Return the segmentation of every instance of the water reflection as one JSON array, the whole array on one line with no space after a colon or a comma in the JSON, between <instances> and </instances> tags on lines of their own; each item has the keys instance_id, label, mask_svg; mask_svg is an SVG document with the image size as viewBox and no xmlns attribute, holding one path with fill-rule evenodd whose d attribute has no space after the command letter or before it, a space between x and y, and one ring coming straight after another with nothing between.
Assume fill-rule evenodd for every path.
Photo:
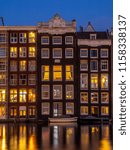
<instances>
[{"instance_id":1,"label":"water reflection","mask_svg":"<svg viewBox=\"0 0 130 150\"><path fill-rule=\"evenodd\" d=\"M0 150L112 150L112 127L107 125L99 126L79 126L74 124L66 125L53 125L47 126L32 124L0 124Z\"/></svg>"}]
</instances>

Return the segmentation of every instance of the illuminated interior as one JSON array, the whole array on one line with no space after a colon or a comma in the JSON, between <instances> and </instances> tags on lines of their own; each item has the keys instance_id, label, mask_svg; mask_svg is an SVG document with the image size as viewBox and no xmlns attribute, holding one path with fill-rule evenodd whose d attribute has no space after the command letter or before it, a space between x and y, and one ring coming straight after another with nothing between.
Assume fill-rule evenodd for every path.
<instances>
[{"instance_id":1,"label":"illuminated interior","mask_svg":"<svg viewBox=\"0 0 130 150\"><path fill-rule=\"evenodd\" d=\"M29 57L36 57L36 48L34 47L29 47Z\"/></svg>"},{"instance_id":2,"label":"illuminated interior","mask_svg":"<svg viewBox=\"0 0 130 150\"><path fill-rule=\"evenodd\" d=\"M34 89L29 89L28 97L28 101L31 102L35 102L36 100L36 90Z\"/></svg>"},{"instance_id":3,"label":"illuminated interior","mask_svg":"<svg viewBox=\"0 0 130 150\"><path fill-rule=\"evenodd\" d=\"M88 93L86 92L81 92L80 95L80 99L81 103L87 103L88 101Z\"/></svg>"},{"instance_id":4,"label":"illuminated interior","mask_svg":"<svg viewBox=\"0 0 130 150\"><path fill-rule=\"evenodd\" d=\"M35 43L36 41L36 34L34 32L30 32L29 35L29 43Z\"/></svg>"},{"instance_id":5,"label":"illuminated interior","mask_svg":"<svg viewBox=\"0 0 130 150\"><path fill-rule=\"evenodd\" d=\"M74 103L66 103L66 114L74 114Z\"/></svg>"},{"instance_id":6,"label":"illuminated interior","mask_svg":"<svg viewBox=\"0 0 130 150\"><path fill-rule=\"evenodd\" d=\"M59 80L58 81L60 80L61 82L62 78L62 66L58 65L59 66L53 66L53 80L55 81Z\"/></svg>"},{"instance_id":7,"label":"illuminated interior","mask_svg":"<svg viewBox=\"0 0 130 150\"><path fill-rule=\"evenodd\" d=\"M29 116L35 116L36 114L36 107L34 106L29 106Z\"/></svg>"},{"instance_id":8,"label":"illuminated interior","mask_svg":"<svg viewBox=\"0 0 130 150\"><path fill-rule=\"evenodd\" d=\"M101 109L101 114L104 115L109 115L109 107L107 106L102 106Z\"/></svg>"},{"instance_id":9,"label":"illuminated interior","mask_svg":"<svg viewBox=\"0 0 130 150\"><path fill-rule=\"evenodd\" d=\"M5 73L1 73L0 76L0 84L3 85L1 84L5 85L6 83L6 74Z\"/></svg>"},{"instance_id":10,"label":"illuminated interior","mask_svg":"<svg viewBox=\"0 0 130 150\"><path fill-rule=\"evenodd\" d=\"M0 102L5 102L6 100L6 90L4 89L0 89Z\"/></svg>"},{"instance_id":11,"label":"illuminated interior","mask_svg":"<svg viewBox=\"0 0 130 150\"><path fill-rule=\"evenodd\" d=\"M25 89L20 89L19 92L19 102L26 102L27 100L27 90Z\"/></svg>"},{"instance_id":12,"label":"illuminated interior","mask_svg":"<svg viewBox=\"0 0 130 150\"><path fill-rule=\"evenodd\" d=\"M101 88L104 89L108 89L108 74L101 74Z\"/></svg>"},{"instance_id":13,"label":"illuminated interior","mask_svg":"<svg viewBox=\"0 0 130 150\"><path fill-rule=\"evenodd\" d=\"M66 65L66 80L69 81L73 80L73 66L71 65Z\"/></svg>"},{"instance_id":14,"label":"illuminated interior","mask_svg":"<svg viewBox=\"0 0 130 150\"><path fill-rule=\"evenodd\" d=\"M91 103L98 103L98 93L96 92L92 92L91 95Z\"/></svg>"},{"instance_id":15,"label":"illuminated interior","mask_svg":"<svg viewBox=\"0 0 130 150\"><path fill-rule=\"evenodd\" d=\"M19 109L19 113L20 117L25 117L26 115L26 106L20 106Z\"/></svg>"},{"instance_id":16,"label":"illuminated interior","mask_svg":"<svg viewBox=\"0 0 130 150\"><path fill-rule=\"evenodd\" d=\"M10 110L10 116L13 117L17 116L17 108L15 107L11 107Z\"/></svg>"},{"instance_id":17,"label":"illuminated interior","mask_svg":"<svg viewBox=\"0 0 130 150\"><path fill-rule=\"evenodd\" d=\"M27 62L25 60L21 60L23 61L20 61L20 71L26 71L27 67Z\"/></svg>"},{"instance_id":18,"label":"illuminated interior","mask_svg":"<svg viewBox=\"0 0 130 150\"><path fill-rule=\"evenodd\" d=\"M42 66L42 80L47 81L49 81L49 66L45 65L47 66Z\"/></svg>"},{"instance_id":19,"label":"illuminated interior","mask_svg":"<svg viewBox=\"0 0 130 150\"><path fill-rule=\"evenodd\" d=\"M74 97L74 89L73 85L66 85L66 99L73 99Z\"/></svg>"},{"instance_id":20,"label":"illuminated interior","mask_svg":"<svg viewBox=\"0 0 130 150\"><path fill-rule=\"evenodd\" d=\"M88 106L81 106L80 109L80 114L83 115L87 115L88 113Z\"/></svg>"},{"instance_id":21,"label":"illuminated interior","mask_svg":"<svg viewBox=\"0 0 130 150\"><path fill-rule=\"evenodd\" d=\"M17 102L17 89L10 89L10 102Z\"/></svg>"},{"instance_id":22,"label":"illuminated interior","mask_svg":"<svg viewBox=\"0 0 130 150\"><path fill-rule=\"evenodd\" d=\"M17 57L17 47L10 47L10 57Z\"/></svg>"},{"instance_id":23,"label":"illuminated interior","mask_svg":"<svg viewBox=\"0 0 130 150\"><path fill-rule=\"evenodd\" d=\"M2 105L0 105L0 118L4 118L6 114L6 106Z\"/></svg>"},{"instance_id":24,"label":"illuminated interior","mask_svg":"<svg viewBox=\"0 0 130 150\"><path fill-rule=\"evenodd\" d=\"M91 109L91 114L95 116L98 116L99 114L99 108L96 106L92 106Z\"/></svg>"},{"instance_id":25,"label":"illuminated interior","mask_svg":"<svg viewBox=\"0 0 130 150\"><path fill-rule=\"evenodd\" d=\"M104 103L109 103L109 93L107 92L102 92L101 95L101 102Z\"/></svg>"},{"instance_id":26,"label":"illuminated interior","mask_svg":"<svg viewBox=\"0 0 130 150\"><path fill-rule=\"evenodd\" d=\"M98 75L96 74L91 74L91 88L93 89L97 89L98 87Z\"/></svg>"}]
</instances>

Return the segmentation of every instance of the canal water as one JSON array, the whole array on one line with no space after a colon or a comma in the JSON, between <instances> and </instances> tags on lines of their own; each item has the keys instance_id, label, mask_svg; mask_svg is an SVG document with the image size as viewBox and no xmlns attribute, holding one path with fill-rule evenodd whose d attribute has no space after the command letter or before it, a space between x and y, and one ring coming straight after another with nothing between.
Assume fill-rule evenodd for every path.
<instances>
[{"instance_id":1,"label":"canal water","mask_svg":"<svg viewBox=\"0 0 130 150\"><path fill-rule=\"evenodd\" d=\"M106 125L100 125L102 126L94 125L90 125L78 126L77 124L73 124L61 125L63 124L57 125L52 125L44 126L46 125L28 124L0 124L0 150L112 150L112 126Z\"/></svg>"}]
</instances>

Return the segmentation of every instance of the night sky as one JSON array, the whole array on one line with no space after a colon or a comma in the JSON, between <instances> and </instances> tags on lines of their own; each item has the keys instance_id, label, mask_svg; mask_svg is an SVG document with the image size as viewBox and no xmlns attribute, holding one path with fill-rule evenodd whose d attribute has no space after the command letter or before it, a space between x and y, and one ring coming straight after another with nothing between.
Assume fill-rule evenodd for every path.
<instances>
[{"instance_id":1,"label":"night sky","mask_svg":"<svg viewBox=\"0 0 130 150\"><path fill-rule=\"evenodd\" d=\"M55 15L53 14L59 13L65 20L70 21L75 18L77 22L77 30L81 24L84 27L86 27L89 21L91 22L95 29L95 30L99 31L109 29L111 29L112 25L113 7L113 1L111 0L0 0L0 16L4 17L4 18L5 25L37 25L37 22L42 22L40 21L46 22L51 18Z\"/></svg>"}]
</instances>

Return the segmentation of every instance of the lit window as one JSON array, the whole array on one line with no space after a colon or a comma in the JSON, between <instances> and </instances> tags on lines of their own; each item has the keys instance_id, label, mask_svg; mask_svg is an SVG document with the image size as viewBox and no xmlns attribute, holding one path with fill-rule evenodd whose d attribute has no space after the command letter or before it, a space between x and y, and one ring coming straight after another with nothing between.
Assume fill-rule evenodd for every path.
<instances>
[{"instance_id":1,"label":"lit window","mask_svg":"<svg viewBox=\"0 0 130 150\"><path fill-rule=\"evenodd\" d=\"M5 43L6 41L6 34L2 33L0 33L0 43Z\"/></svg>"},{"instance_id":2,"label":"lit window","mask_svg":"<svg viewBox=\"0 0 130 150\"><path fill-rule=\"evenodd\" d=\"M73 81L73 65L66 65L66 81Z\"/></svg>"},{"instance_id":3,"label":"lit window","mask_svg":"<svg viewBox=\"0 0 130 150\"><path fill-rule=\"evenodd\" d=\"M66 85L66 99L74 99L74 86L72 85Z\"/></svg>"},{"instance_id":4,"label":"lit window","mask_svg":"<svg viewBox=\"0 0 130 150\"><path fill-rule=\"evenodd\" d=\"M28 113L29 117L35 117L36 115L36 107L34 106L29 106L28 109Z\"/></svg>"},{"instance_id":5,"label":"lit window","mask_svg":"<svg viewBox=\"0 0 130 150\"><path fill-rule=\"evenodd\" d=\"M49 48L42 48L41 51L41 58L49 58L50 57L49 54Z\"/></svg>"},{"instance_id":6,"label":"lit window","mask_svg":"<svg viewBox=\"0 0 130 150\"><path fill-rule=\"evenodd\" d=\"M50 99L50 86L48 85L42 85L42 89L41 93L42 99Z\"/></svg>"},{"instance_id":7,"label":"lit window","mask_svg":"<svg viewBox=\"0 0 130 150\"><path fill-rule=\"evenodd\" d=\"M27 75L25 74L20 74L19 77L19 85L26 85L27 83Z\"/></svg>"},{"instance_id":8,"label":"lit window","mask_svg":"<svg viewBox=\"0 0 130 150\"><path fill-rule=\"evenodd\" d=\"M91 103L98 103L98 93L96 92L92 92L91 95Z\"/></svg>"},{"instance_id":9,"label":"lit window","mask_svg":"<svg viewBox=\"0 0 130 150\"><path fill-rule=\"evenodd\" d=\"M97 106L91 106L91 115L97 117L99 116L99 107Z\"/></svg>"},{"instance_id":10,"label":"lit window","mask_svg":"<svg viewBox=\"0 0 130 150\"><path fill-rule=\"evenodd\" d=\"M6 83L6 73L0 73L0 85L5 85Z\"/></svg>"},{"instance_id":11,"label":"lit window","mask_svg":"<svg viewBox=\"0 0 130 150\"><path fill-rule=\"evenodd\" d=\"M17 102L17 89L10 89L10 102Z\"/></svg>"},{"instance_id":12,"label":"lit window","mask_svg":"<svg viewBox=\"0 0 130 150\"><path fill-rule=\"evenodd\" d=\"M88 89L88 74L87 73L84 73L80 74L80 87L83 91L84 90Z\"/></svg>"},{"instance_id":13,"label":"lit window","mask_svg":"<svg viewBox=\"0 0 130 150\"><path fill-rule=\"evenodd\" d=\"M19 43L26 43L27 41L27 34L25 33L19 33Z\"/></svg>"},{"instance_id":14,"label":"lit window","mask_svg":"<svg viewBox=\"0 0 130 150\"><path fill-rule=\"evenodd\" d=\"M0 102L5 102L6 100L6 90L4 89L0 89Z\"/></svg>"},{"instance_id":15,"label":"lit window","mask_svg":"<svg viewBox=\"0 0 130 150\"><path fill-rule=\"evenodd\" d=\"M107 92L102 92L101 95L101 102L104 103L109 103L109 93Z\"/></svg>"},{"instance_id":16,"label":"lit window","mask_svg":"<svg viewBox=\"0 0 130 150\"><path fill-rule=\"evenodd\" d=\"M109 115L109 107L107 106L102 106L101 109L101 115Z\"/></svg>"},{"instance_id":17,"label":"lit window","mask_svg":"<svg viewBox=\"0 0 130 150\"><path fill-rule=\"evenodd\" d=\"M44 45L48 45L49 43L49 37L47 36L42 36L41 39L41 44Z\"/></svg>"},{"instance_id":18,"label":"lit window","mask_svg":"<svg viewBox=\"0 0 130 150\"><path fill-rule=\"evenodd\" d=\"M74 113L74 103L67 102L66 105L66 114L69 115L75 114Z\"/></svg>"},{"instance_id":19,"label":"lit window","mask_svg":"<svg viewBox=\"0 0 130 150\"><path fill-rule=\"evenodd\" d=\"M28 93L29 91L28 96L28 101L31 102L36 102L36 90L34 89L29 89Z\"/></svg>"},{"instance_id":20,"label":"lit window","mask_svg":"<svg viewBox=\"0 0 130 150\"><path fill-rule=\"evenodd\" d=\"M1 104L0 107L0 118L3 119L1 118L5 119L6 118L6 114L7 106L3 104Z\"/></svg>"},{"instance_id":21,"label":"lit window","mask_svg":"<svg viewBox=\"0 0 130 150\"><path fill-rule=\"evenodd\" d=\"M19 70L22 71L26 71L27 69L27 62L24 60L23 60L19 62Z\"/></svg>"},{"instance_id":22,"label":"lit window","mask_svg":"<svg viewBox=\"0 0 130 150\"><path fill-rule=\"evenodd\" d=\"M16 117L17 115L17 107L11 107L10 110L10 117Z\"/></svg>"},{"instance_id":23,"label":"lit window","mask_svg":"<svg viewBox=\"0 0 130 150\"><path fill-rule=\"evenodd\" d=\"M62 37L60 36L54 36L52 40L53 42L53 44L59 44L57 45L62 44Z\"/></svg>"},{"instance_id":24,"label":"lit window","mask_svg":"<svg viewBox=\"0 0 130 150\"><path fill-rule=\"evenodd\" d=\"M42 115L49 115L50 113L50 103L42 103L42 107L41 111Z\"/></svg>"},{"instance_id":25,"label":"lit window","mask_svg":"<svg viewBox=\"0 0 130 150\"><path fill-rule=\"evenodd\" d=\"M54 48L53 51L53 58L62 58L62 49L60 48Z\"/></svg>"},{"instance_id":26,"label":"lit window","mask_svg":"<svg viewBox=\"0 0 130 150\"><path fill-rule=\"evenodd\" d=\"M101 74L101 89L108 89L108 74Z\"/></svg>"},{"instance_id":27,"label":"lit window","mask_svg":"<svg viewBox=\"0 0 130 150\"><path fill-rule=\"evenodd\" d=\"M83 58L87 58L88 56L88 49L80 49L80 57Z\"/></svg>"},{"instance_id":28,"label":"lit window","mask_svg":"<svg viewBox=\"0 0 130 150\"><path fill-rule=\"evenodd\" d=\"M90 61L90 68L91 72L97 72L98 70L98 61L97 60L94 60Z\"/></svg>"},{"instance_id":29,"label":"lit window","mask_svg":"<svg viewBox=\"0 0 130 150\"><path fill-rule=\"evenodd\" d=\"M53 99L62 99L62 85L53 85Z\"/></svg>"},{"instance_id":30,"label":"lit window","mask_svg":"<svg viewBox=\"0 0 130 150\"><path fill-rule=\"evenodd\" d=\"M9 81L10 85L17 85L17 74L11 74L10 77L10 83Z\"/></svg>"},{"instance_id":31,"label":"lit window","mask_svg":"<svg viewBox=\"0 0 130 150\"><path fill-rule=\"evenodd\" d=\"M98 74L91 74L91 89L98 89Z\"/></svg>"},{"instance_id":32,"label":"lit window","mask_svg":"<svg viewBox=\"0 0 130 150\"><path fill-rule=\"evenodd\" d=\"M36 85L36 74L28 74L28 85Z\"/></svg>"},{"instance_id":33,"label":"lit window","mask_svg":"<svg viewBox=\"0 0 130 150\"><path fill-rule=\"evenodd\" d=\"M7 65L7 63L5 59L0 59L0 71L6 71Z\"/></svg>"},{"instance_id":34,"label":"lit window","mask_svg":"<svg viewBox=\"0 0 130 150\"><path fill-rule=\"evenodd\" d=\"M80 109L80 114L83 115L88 115L88 106L81 106Z\"/></svg>"},{"instance_id":35,"label":"lit window","mask_svg":"<svg viewBox=\"0 0 130 150\"><path fill-rule=\"evenodd\" d=\"M108 60L101 60L101 71L108 71Z\"/></svg>"},{"instance_id":36,"label":"lit window","mask_svg":"<svg viewBox=\"0 0 130 150\"><path fill-rule=\"evenodd\" d=\"M45 65L43 65L42 68L42 81L49 81L50 77L48 76L50 75L49 72L49 66Z\"/></svg>"},{"instance_id":37,"label":"lit window","mask_svg":"<svg viewBox=\"0 0 130 150\"><path fill-rule=\"evenodd\" d=\"M96 34L90 34L90 38L91 40L95 40L96 38Z\"/></svg>"},{"instance_id":38,"label":"lit window","mask_svg":"<svg viewBox=\"0 0 130 150\"><path fill-rule=\"evenodd\" d=\"M65 51L65 58L73 58L73 48L66 48Z\"/></svg>"},{"instance_id":39,"label":"lit window","mask_svg":"<svg viewBox=\"0 0 130 150\"><path fill-rule=\"evenodd\" d=\"M27 90L25 89L20 89L19 92L19 102L27 102Z\"/></svg>"},{"instance_id":40,"label":"lit window","mask_svg":"<svg viewBox=\"0 0 130 150\"><path fill-rule=\"evenodd\" d=\"M86 60L80 60L80 70L83 71L87 71L88 69L88 61Z\"/></svg>"},{"instance_id":41,"label":"lit window","mask_svg":"<svg viewBox=\"0 0 130 150\"><path fill-rule=\"evenodd\" d=\"M17 61L13 60L11 60L10 63L10 71L17 71Z\"/></svg>"},{"instance_id":42,"label":"lit window","mask_svg":"<svg viewBox=\"0 0 130 150\"><path fill-rule=\"evenodd\" d=\"M90 52L90 57L93 58L97 58L98 56L98 50L96 49L91 49Z\"/></svg>"},{"instance_id":43,"label":"lit window","mask_svg":"<svg viewBox=\"0 0 130 150\"><path fill-rule=\"evenodd\" d=\"M81 92L80 95L80 102L83 103L88 103L88 92Z\"/></svg>"},{"instance_id":44,"label":"lit window","mask_svg":"<svg viewBox=\"0 0 130 150\"><path fill-rule=\"evenodd\" d=\"M2 47L0 47L0 58L5 58L6 56L6 48Z\"/></svg>"},{"instance_id":45,"label":"lit window","mask_svg":"<svg viewBox=\"0 0 130 150\"><path fill-rule=\"evenodd\" d=\"M10 47L10 57L12 58L16 58L17 56L17 47Z\"/></svg>"},{"instance_id":46,"label":"lit window","mask_svg":"<svg viewBox=\"0 0 130 150\"><path fill-rule=\"evenodd\" d=\"M35 43L36 41L36 34L34 32L30 32L29 35L29 43Z\"/></svg>"},{"instance_id":47,"label":"lit window","mask_svg":"<svg viewBox=\"0 0 130 150\"><path fill-rule=\"evenodd\" d=\"M27 114L26 110L26 106L20 106L19 109L19 114L20 118L25 118L26 116L26 112Z\"/></svg>"},{"instance_id":48,"label":"lit window","mask_svg":"<svg viewBox=\"0 0 130 150\"><path fill-rule=\"evenodd\" d=\"M62 79L62 66L58 66L60 65L56 66L53 66L53 80L56 81L61 81Z\"/></svg>"},{"instance_id":49,"label":"lit window","mask_svg":"<svg viewBox=\"0 0 130 150\"><path fill-rule=\"evenodd\" d=\"M65 44L73 44L73 36L66 36L65 39Z\"/></svg>"},{"instance_id":50,"label":"lit window","mask_svg":"<svg viewBox=\"0 0 130 150\"><path fill-rule=\"evenodd\" d=\"M27 48L25 47L20 47L19 50L19 57L23 58L27 56Z\"/></svg>"},{"instance_id":51,"label":"lit window","mask_svg":"<svg viewBox=\"0 0 130 150\"><path fill-rule=\"evenodd\" d=\"M34 60L32 60L28 62L28 70L31 71L36 71L36 61Z\"/></svg>"},{"instance_id":52,"label":"lit window","mask_svg":"<svg viewBox=\"0 0 130 150\"><path fill-rule=\"evenodd\" d=\"M102 59L103 58L107 58L108 56L108 49L101 49L100 54Z\"/></svg>"},{"instance_id":53,"label":"lit window","mask_svg":"<svg viewBox=\"0 0 130 150\"><path fill-rule=\"evenodd\" d=\"M16 33L10 33L10 43L17 43L18 39L18 34Z\"/></svg>"},{"instance_id":54,"label":"lit window","mask_svg":"<svg viewBox=\"0 0 130 150\"><path fill-rule=\"evenodd\" d=\"M29 52L28 56L31 57L36 57L36 48L34 47L29 47Z\"/></svg>"}]
</instances>

